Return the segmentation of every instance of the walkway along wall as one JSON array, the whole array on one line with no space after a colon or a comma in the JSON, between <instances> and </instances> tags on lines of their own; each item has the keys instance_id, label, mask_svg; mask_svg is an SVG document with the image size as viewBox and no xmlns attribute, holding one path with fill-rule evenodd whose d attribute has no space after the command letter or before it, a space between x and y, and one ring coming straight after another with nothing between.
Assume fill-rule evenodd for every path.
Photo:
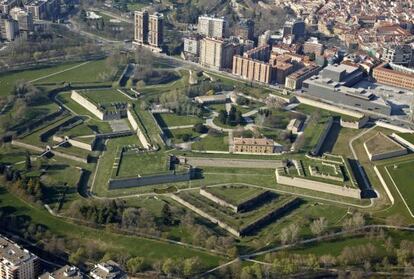
<instances>
[{"instance_id":1,"label":"walkway along wall","mask_svg":"<svg viewBox=\"0 0 414 279\"><path fill-rule=\"evenodd\" d=\"M342 108L332 105L300 96L295 96L297 100L301 103L315 107L321 109L323 109L334 112L347 115L353 117L357 118L361 118L364 117L364 114L359 112L344 108Z\"/></svg>"},{"instance_id":2,"label":"walkway along wall","mask_svg":"<svg viewBox=\"0 0 414 279\"><path fill-rule=\"evenodd\" d=\"M94 141L95 143L95 136L94 138L90 144L72 139L70 138L67 139L68 143L75 147L83 149L89 151L93 151ZM61 142L65 140L65 137L62 137L54 135L52 138L54 142Z\"/></svg>"},{"instance_id":3,"label":"walkway along wall","mask_svg":"<svg viewBox=\"0 0 414 279\"><path fill-rule=\"evenodd\" d=\"M276 182L279 184L296 187L316 191L323 192L331 194L360 199L361 199L361 193L360 189L355 189L322 182L307 179L296 177L291 177L280 174L281 169L276 169L275 173L276 177Z\"/></svg>"},{"instance_id":4,"label":"walkway along wall","mask_svg":"<svg viewBox=\"0 0 414 279\"><path fill-rule=\"evenodd\" d=\"M140 129L138 124L133 114L133 112L131 112L131 108L128 108L127 113L127 117L132 127L136 132L139 139L145 149L151 149L151 145L147 139L147 138L142 130Z\"/></svg>"}]
</instances>

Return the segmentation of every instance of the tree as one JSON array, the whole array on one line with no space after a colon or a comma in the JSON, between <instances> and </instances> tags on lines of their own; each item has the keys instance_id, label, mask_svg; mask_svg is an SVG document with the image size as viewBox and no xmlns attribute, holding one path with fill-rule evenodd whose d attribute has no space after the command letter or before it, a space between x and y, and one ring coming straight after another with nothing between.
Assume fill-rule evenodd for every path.
<instances>
[{"instance_id":1,"label":"tree","mask_svg":"<svg viewBox=\"0 0 414 279\"><path fill-rule=\"evenodd\" d=\"M227 114L225 110L220 110L219 112L218 119L220 123L225 124L226 124L227 118Z\"/></svg>"},{"instance_id":2,"label":"tree","mask_svg":"<svg viewBox=\"0 0 414 279\"><path fill-rule=\"evenodd\" d=\"M323 217L321 217L319 218L314 220L310 225L310 229L313 234L317 236L321 235L326 229L328 225L328 224L327 220Z\"/></svg>"},{"instance_id":3,"label":"tree","mask_svg":"<svg viewBox=\"0 0 414 279\"><path fill-rule=\"evenodd\" d=\"M208 128L203 124L202 123L198 123L194 125L193 130L194 131L198 133L199 133L203 134L208 132Z\"/></svg>"},{"instance_id":4,"label":"tree","mask_svg":"<svg viewBox=\"0 0 414 279\"><path fill-rule=\"evenodd\" d=\"M144 271L148 266L148 265L143 257L136 257L129 259L127 262L127 267L128 271L135 274L136 273Z\"/></svg>"},{"instance_id":5,"label":"tree","mask_svg":"<svg viewBox=\"0 0 414 279\"><path fill-rule=\"evenodd\" d=\"M79 247L75 253L71 253L69 257L69 262L75 265L79 265L80 263L84 262L85 254L86 253L84 248L83 247Z\"/></svg>"},{"instance_id":6,"label":"tree","mask_svg":"<svg viewBox=\"0 0 414 279\"><path fill-rule=\"evenodd\" d=\"M29 152L26 152L25 163L25 168L28 172L32 167L32 165L30 156Z\"/></svg>"},{"instance_id":7,"label":"tree","mask_svg":"<svg viewBox=\"0 0 414 279\"><path fill-rule=\"evenodd\" d=\"M199 258L197 257L192 257L194 258L189 258L184 260L183 265L183 274L186 276L191 276L191 275L199 273L202 269L202 264Z\"/></svg>"},{"instance_id":8,"label":"tree","mask_svg":"<svg viewBox=\"0 0 414 279\"><path fill-rule=\"evenodd\" d=\"M166 225L172 225L173 223L173 219L171 210L168 204L166 203L165 203L162 209L162 216L163 224Z\"/></svg>"}]
</instances>

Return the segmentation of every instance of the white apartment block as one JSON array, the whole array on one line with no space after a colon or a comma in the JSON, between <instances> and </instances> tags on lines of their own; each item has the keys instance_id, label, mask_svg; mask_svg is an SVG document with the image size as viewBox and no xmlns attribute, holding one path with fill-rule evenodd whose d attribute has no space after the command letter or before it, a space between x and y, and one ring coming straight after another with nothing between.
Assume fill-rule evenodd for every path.
<instances>
[{"instance_id":1,"label":"white apartment block","mask_svg":"<svg viewBox=\"0 0 414 279\"><path fill-rule=\"evenodd\" d=\"M32 279L37 278L38 273L39 269L39 260L37 256L8 239L0 236L0 279Z\"/></svg>"}]
</instances>

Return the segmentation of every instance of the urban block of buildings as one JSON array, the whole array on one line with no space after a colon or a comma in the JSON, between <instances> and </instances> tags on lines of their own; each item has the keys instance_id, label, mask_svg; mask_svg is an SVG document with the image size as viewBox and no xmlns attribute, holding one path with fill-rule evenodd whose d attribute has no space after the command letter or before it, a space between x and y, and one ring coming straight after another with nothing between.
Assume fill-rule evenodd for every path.
<instances>
[{"instance_id":1,"label":"urban block of buildings","mask_svg":"<svg viewBox=\"0 0 414 279\"><path fill-rule=\"evenodd\" d=\"M390 63L384 63L373 69L373 77L378 83L393 86L410 90L414 90L414 69L412 69Z\"/></svg>"},{"instance_id":2,"label":"urban block of buildings","mask_svg":"<svg viewBox=\"0 0 414 279\"><path fill-rule=\"evenodd\" d=\"M0 279L32 279L36 278L40 271L40 265L39 258L35 255L30 252L7 238L0 236Z\"/></svg>"}]
</instances>

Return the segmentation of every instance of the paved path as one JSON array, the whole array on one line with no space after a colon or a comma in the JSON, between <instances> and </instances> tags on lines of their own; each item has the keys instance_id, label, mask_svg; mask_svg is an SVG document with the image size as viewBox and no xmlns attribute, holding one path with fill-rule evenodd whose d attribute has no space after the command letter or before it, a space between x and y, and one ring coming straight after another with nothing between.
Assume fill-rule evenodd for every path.
<instances>
[{"instance_id":1,"label":"paved path","mask_svg":"<svg viewBox=\"0 0 414 279\"><path fill-rule=\"evenodd\" d=\"M179 129L192 128L195 126L193 125L183 125L179 126L174 126L164 127L161 129L166 130L170 130Z\"/></svg>"},{"instance_id":2,"label":"paved path","mask_svg":"<svg viewBox=\"0 0 414 279\"><path fill-rule=\"evenodd\" d=\"M190 165L202 167L224 167L239 168L262 169L275 169L283 166L283 162L280 160L276 160L242 159L218 158L194 157L185 157L187 161Z\"/></svg>"}]
</instances>

